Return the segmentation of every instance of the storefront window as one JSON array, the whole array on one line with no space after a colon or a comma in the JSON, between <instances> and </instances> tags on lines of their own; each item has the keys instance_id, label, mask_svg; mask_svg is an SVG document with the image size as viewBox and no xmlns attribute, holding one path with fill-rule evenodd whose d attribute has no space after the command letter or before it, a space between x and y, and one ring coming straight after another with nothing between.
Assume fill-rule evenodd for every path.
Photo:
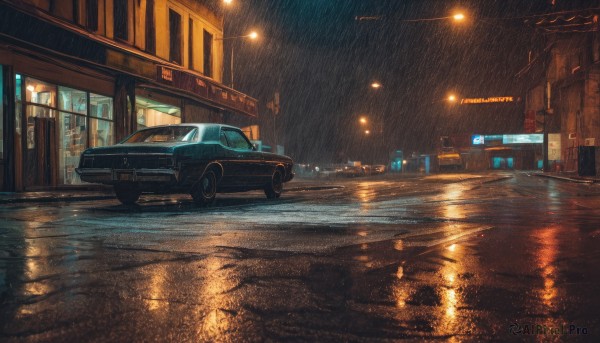
<instances>
[{"instance_id":1,"label":"storefront window","mask_svg":"<svg viewBox=\"0 0 600 343\"><path fill-rule=\"evenodd\" d=\"M103 146L113 144L113 98L91 93L85 91L51 84L30 78L23 78L26 95L25 111L27 123L27 153L26 168L42 164L51 165L54 171L58 170L56 183L66 185L81 184L80 180L74 169L78 166L81 153L89 146ZM18 112L17 119L20 118L20 94L21 76L17 75L16 103ZM35 182L38 178L34 175L31 182L26 182L26 186L44 186ZM49 151L54 151L54 158ZM39 158L45 159L40 163Z\"/></svg>"},{"instance_id":2,"label":"storefront window","mask_svg":"<svg viewBox=\"0 0 600 343\"><path fill-rule=\"evenodd\" d=\"M164 104L145 98L137 96L136 99L136 108L138 129L148 127L162 125L178 124L181 123L181 109L175 106Z\"/></svg>"},{"instance_id":3,"label":"storefront window","mask_svg":"<svg viewBox=\"0 0 600 343\"><path fill-rule=\"evenodd\" d=\"M113 99L109 97L104 96L90 93L90 116L103 119L112 120L113 118Z\"/></svg>"},{"instance_id":4,"label":"storefront window","mask_svg":"<svg viewBox=\"0 0 600 343\"><path fill-rule=\"evenodd\" d=\"M90 94L90 146L92 147L105 146L114 144L113 137L113 98L95 94Z\"/></svg>"},{"instance_id":5,"label":"storefront window","mask_svg":"<svg viewBox=\"0 0 600 343\"><path fill-rule=\"evenodd\" d=\"M95 147L106 146L114 144L113 139L113 122L110 121L100 120L93 118L89 118L90 126L90 147Z\"/></svg>"},{"instance_id":6,"label":"storefront window","mask_svg":"<svg viewBox=\"0 0 600 343\"><path fill-rule=\"evenodd\" d=\"M43 105L51 107L55 107L55 103L56 87L47 83L38 80L27 78L25 83L26 85L26 102L33 103Z\"/></svg>"},{"instance_id":7,"label":"storefront window","mask_svg":"<svg viewBox=\"0 0 600 343\"><path fill-rule=\"evenodd\" d=\"M86 116L69 113L60 112L59 121L59 138L60 142L59 149L59 184L77 184L81 183L79 176L75 173L75 169L78 165L81 154L87 145L87 133Z\"/></svg>"},{"instance_id":8,"label":"storefront window","mask_svg":"<svg viewBox=\"0 0 600 343\"><path fill-rule=\"evenodd\" d=\"M68 88L64 87L59 87L59 110L63 110L76 113L83 114L85 115L87 111L87 94L86 92Z\"/></svg>"}]
</instances>

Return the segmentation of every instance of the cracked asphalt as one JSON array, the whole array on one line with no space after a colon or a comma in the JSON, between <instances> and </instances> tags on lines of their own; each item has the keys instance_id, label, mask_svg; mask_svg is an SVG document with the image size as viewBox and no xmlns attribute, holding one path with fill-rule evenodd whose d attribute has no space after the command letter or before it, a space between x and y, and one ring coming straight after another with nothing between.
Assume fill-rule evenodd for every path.
<instances>
[{"instance_id":1,"label":"cracked asphalt","mask_svg":"<svg viewBox=\"0 0 600 343\"><path fill-rule=\"evenodd\" d=\"M126 207L109 197L95 200L3 203L0 207L0 340L8 342L135 342L158 341L187 342L251 342L276 341L325 342L383 342L405 340L481 341L485 340L598 341L600 297L600 185L572 183L520 173L489 173L477 174L446 174L406 178L390 176L350 179L296 180L288 184L281 200L266 200L261 192L219 194L213 207L197 209L188 196L142 196L139 206Z\"/></svg>"}]
</instances>

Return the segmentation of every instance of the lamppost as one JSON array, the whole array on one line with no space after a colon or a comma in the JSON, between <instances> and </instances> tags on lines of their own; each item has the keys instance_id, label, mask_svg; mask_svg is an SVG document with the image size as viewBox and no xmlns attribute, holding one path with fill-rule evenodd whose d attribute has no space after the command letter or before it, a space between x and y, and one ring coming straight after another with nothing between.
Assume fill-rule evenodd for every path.
<instances>
[{"instance_id":1,"label":"lamppost","mask_svg":"<svg viewBox=\"0 0 600 343\"><path fill-rule=\"evenodd\" d=\"M458 97L457 95L453 93L449 93L446 97L436 101L433 101L432 104L443 102L450 106L456 104L458 101ZM438 130L439 126L438 124L441 118L442 111L438 111L437 116L435 116L434 126L433 131L433 135L436 136L438 135Z\"/></svg>"},{"instance_id":2,"label":"lamppost","mask_svg":"<svg viewBox=\"0 0 600 343\"><path fill-rule=\"evenodd\" d=\"M368 117L365 115L359 117L359 123L362 128L360 129L365 131L363 131L364 135L368 137L372 134L379 134L381 138L382 142L383 142L384 137L383 132L383 122L380 120L378 121L379 127L378 133L376 130L373 130L374 125L370 125L370 121ZM371 157L371 164L373 164L375 159L375 156L378 154L373 153Z\"/></svg>"},{"instance_id":3,"label":"lamppost","mask_svg":"<svg viewBox=\"0 0 600 343\"><path fill-rule=\"evenodd\" d=\"M424 18L404 19L400 19L395 21L402 22L421 22L440 21L444 21L450 19L455 22L459 23L465 21L468 17L461 11L455 11L452 15L441 17ZM361 21L377 21L387 18L383 15L372 15L370 16L356 16L354 20Z\"/></svg>"},{"instance_id":4,"label":"lamppost","mask_svg":"<svg viewBox=\"0 0 600 343\"><path fill-rule=\"evenodd\" d=\"M386 152L384 160L388 159L386 146L386 142L383 125L385 120L385 108L380 107L376 106L377 110L373 117L375 118L370 121L379 125L378 131L373 131L374 133L379 134L381 140L378 140L378 144L380 144L379 149ZM380 101L381 93L380 93L383 86L379 81L375 80L369 85L372 90L372 94L370 99L372 104L378 101L381 103L385 103L385 101ZM360 117L365 119L364 124L361 119L361 124L366 125L366 117ZM373 158L374 160L375 156L379 156L381 154L377 152ZM372 111L376 110L375 108L371 108Z\"/></svg>"},{"instance_id":5,"label":"lamppost","mask_svg":"<svg viewBox=\"0 0 600 343\"><path fill-rule=\"evenodd\" d=\"M227 41L225 40L230 40L243 39L247 38L251 40L256 40L258 37L258 33L255 31L253 31L248 34L245 35L228 37L218 38L215 40ZM230 87L233 88L234 86L234 45L235 44L231 43L230 67Z\"/></svg>"}]
</instances>

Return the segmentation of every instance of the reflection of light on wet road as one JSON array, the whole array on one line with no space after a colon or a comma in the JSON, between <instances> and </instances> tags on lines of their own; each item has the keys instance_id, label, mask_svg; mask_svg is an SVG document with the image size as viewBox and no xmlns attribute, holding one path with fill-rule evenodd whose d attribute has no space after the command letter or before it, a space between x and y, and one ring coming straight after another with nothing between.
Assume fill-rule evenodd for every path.
<instances>
[{"instance_id":1,"label":"reflection of light on wet road","mask_svg":"<svg viewBox=\"0 0 600 343\"><path fill-rule=\"evenodd\" d=\"M201 275L204 280L202 289L200 291L200 300L210 312L204 317L201 323L201 329L203 340L218 341L222 341L231 327L230 316L223 310L228 308L228 295L227 291L235 286L227 275L229 269L223 269L223 262L217 258L209 258L206 262L206 269L205 274Z\"/></svg>"},{"instance_id":2,"label":"reflection of light on wet road","mask_svg":"<svg viewBox=\"0 0 600 343\"><path fill-rule=\"evenodd\" d=\"M458 184L449 184L444 187L444 191L442 194L443 199L446 201L451 201L460 199L463 195L463 192L465 188L464 185ZM446 204L442 207L443 209L443 216L447 218L456 219L461 219L466 217L466 214L464 210L464 205Z\"/></svg>"},{"instance_id":3,"label":"reflection of light on wet road","mask_svg":"<svg viewBox=\"0 0 600 343\"><path fill-rule=\"evenodd\" d=\"M447 333L453 332L458 324L456 319L457 315L457 309L461 301L460 294L457 290L461 287L456 276L463 272L463 260L465 257L465 253L461 246L457 244L451 244L445 251L443 265L440 271L442 277L444 286L441 291L441 305L439 318L440 322L439 328L442 332Z\"/></svg>"},{"instance_id":4,"label":"reflection of light on wet road","mask_svg":"<svg viewBox=\"0 0 600 343\"><path fill-rule=\"evenodd\" d=\"M165 300L165 275L166 271L164 265L156 265L151 272L148 298L146 301L148 309L152 311L158 310L167 306L169 302Z\"/></svg>"},{"instance_id":5,"label":"reflection of light on wet road","mask_svg":"<svg viewBox=\"0 0 600 343\"><path fill-rule=\"evenodd\" d=\"M445 289L444 296L442 301L445 303L446 315L447 316L454 318L456 314L456 309L458 301L457 300L456 291L453 289Z\"/></svg>"},{"instance_id":6,"label":"reflection of light on wet road","mask_svg":"<svg viewBox=\"0 0 600 343\"><path fill-rule=\"evenodd\" d=\"M537 237L540 248L537 254L537 262L538 266L541 271L541 276L544 282L544 286L541 290L541 298L544 305L551 308L556 307L554 301L557 294L557 290L555 286L555 268L552 264L556 261L559 240L558 237L558 227L547 227L536 231L534 235Z\"/></svg>"},{"instance_id":7,"label":"reflection of light on wet road","mask_svg":"<svg viewBox=\"0 0 600 343\"><path fill-rule=\"evenodd\" d=\"M400 251L402 251L404 248L404 242L401 240L398 240L394 241L394 249Z\"/></svg>"},{"instance_id":8,"label":"reflection of light on wet road","mask_svg":"<svg viewBox=\"0 0 600 343\"><path fill-rule=\"evenodd\" d=\"M376 187L382 182L361 182L357 184L356 196L361 203L365 204L370 202L375 199L377 194Z\"/></svg>"},{"instance_id":9,"label":"reflection of light on wet road","mask_svg":"<svg viewBox=\"0 0 600 343\"><path fill-rule=\"evenodd\" d=\"M24 253L26 261L26 276L28 281L38 279L44 276L44 270L47 265L46 258L50 252L48 248L45 244L46 240L44 239L31 238L25 240L26 247ZM49 284L48 280L43 280L39 281L27 282L24 286L24 294L30 296L37 296L44 295L52 291ZM37 231L41 223L30 222L24 229L26 237L37 237Z\"/></svg>"}]
</instances>

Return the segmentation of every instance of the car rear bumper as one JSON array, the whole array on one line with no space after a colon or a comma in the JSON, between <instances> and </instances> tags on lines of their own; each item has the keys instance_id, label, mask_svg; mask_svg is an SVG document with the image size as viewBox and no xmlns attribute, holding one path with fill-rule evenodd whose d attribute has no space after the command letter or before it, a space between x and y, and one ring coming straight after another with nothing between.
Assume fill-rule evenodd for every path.
<instances>
[{"instance_id":1,"label":"car rear bumper","mask_svg":"<svg viewBox=\"0 0 600 343\"><path fill-rule=\"evenodd\" d=\"M462 163L463 162L459 159L441 159L438 161L438 165L442 166L461 165Z\"/></svg>"},{"instance_id":2,"label":"car rear bumper","mask_svg":"<svg viewBox=\"0 0 600 343\"><path fill-rule=\"evenodd\" d=\"M76 171L79 175L82 181L93 183L113 184L123 182L149 182L164 183L177 182L179 179L179 171L168 169L125 169L93 168L77 168Z\"/></svg>"}]
</instances>

